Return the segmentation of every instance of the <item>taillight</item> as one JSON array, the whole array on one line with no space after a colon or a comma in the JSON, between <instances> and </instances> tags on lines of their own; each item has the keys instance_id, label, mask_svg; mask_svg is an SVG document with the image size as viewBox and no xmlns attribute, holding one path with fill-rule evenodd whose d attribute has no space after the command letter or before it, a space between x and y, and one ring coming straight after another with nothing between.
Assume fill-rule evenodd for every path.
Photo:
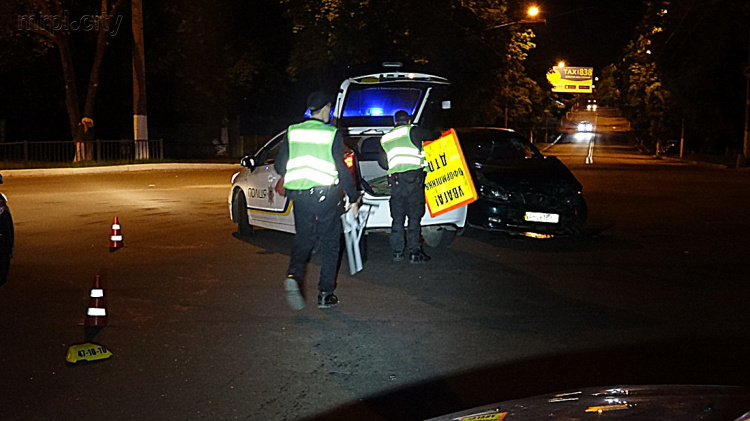
<instances>
[{"instance_id":1,"label":"taillight","mask_svg":"<svg viewBox=\"0 0 750 421\"><path fill-rule=\"evenodd\" d=\"M354 164L354 157L353 153L349 153L345 155L345 157L344 161L347 168L353 168Z\"/></svg>"}]
</instances>

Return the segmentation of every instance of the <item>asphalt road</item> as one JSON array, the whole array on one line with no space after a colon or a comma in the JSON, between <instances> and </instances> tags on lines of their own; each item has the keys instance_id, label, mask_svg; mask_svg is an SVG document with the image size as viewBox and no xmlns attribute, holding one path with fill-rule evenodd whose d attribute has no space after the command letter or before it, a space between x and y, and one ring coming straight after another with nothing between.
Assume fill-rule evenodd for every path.
<instances>
[{"instance_id":1,"label":"asphalt road","mask_svg":"<svg viewBox=\"0 0 750 421\"><path fill-rule=\"evenodd\" d=\"M322 312L313 304L318 263L314 256L305 288L311 303L299 313L287 308L281 287L293 235L261 230L243 239L229 220L226 199L233 167L39 176L6 172L3 188L16 221L17 247L8 283L0 288L0 402L3 420L196 420L200 419L289 420L410 420L423 419L491 402L589 386L651 383L750 384L750 328L747 242L750 172L699 167L640 156L612 139L605 138L593 149L586 142L561 142L545 152L559 156L583 183L590 214L586 239L537 240L469 230L446 249L426 249L434 260L423 266L391 262L385 235L369 235L364 272L350 277L344 264L338 278L339 307ZM93 363L66 364L65 355L70 346L88 339L82 325L94 276L102 276L109 323L92 338L112 351L112 358ZM125 246L112 254L108 249L112 218L119 217Z\"/></svg>"}]
</instances>

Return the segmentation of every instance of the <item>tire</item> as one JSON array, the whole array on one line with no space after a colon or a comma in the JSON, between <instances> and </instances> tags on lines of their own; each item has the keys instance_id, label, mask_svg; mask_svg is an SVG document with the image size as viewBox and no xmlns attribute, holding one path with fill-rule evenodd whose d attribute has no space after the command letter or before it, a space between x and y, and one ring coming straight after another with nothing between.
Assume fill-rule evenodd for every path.
<instances>
[{"instance_id":1,"label":"tire","mask_svg":"<svg viewBox=\"0 0 750 421\"><path fill-rule=\"evenodd\" d=\"M456 229L449 229L441 227L424 227L422 230L422 237L426 245L435 248L444 248L449 246L455 237L456 233Z\"/></svg>"},{"instance_id":2,"label":"tire","mask_svg":"<svg viewBox=\"0 0 750 421\"><path fill-rule=\"evenodd\" d=\"M247 204L246 199L243 193L238 192L235 194L234 207L234 213L236 222L238 226L238 233L243 236L249 236L253 234L253 226L249 222L247 211Z\"/></svg>"}]
</instances>

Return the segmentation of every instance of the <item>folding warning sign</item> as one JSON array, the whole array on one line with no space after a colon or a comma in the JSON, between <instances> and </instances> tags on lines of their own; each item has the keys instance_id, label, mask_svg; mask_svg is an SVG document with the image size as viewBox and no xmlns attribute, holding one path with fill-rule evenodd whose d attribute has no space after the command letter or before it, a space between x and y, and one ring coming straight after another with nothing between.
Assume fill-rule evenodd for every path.
<instances>
[{"instance_id":1,"label":"folding warning sign","mask_svg":"<svg viewBox=\"0 0 750 421\"><path fill-rule=\"evenodd\" d=\"M451 129L442 134L440 138L424 144L425 157L428 167L425 182L425 198L430 215L434 217L474 202L477 198L477 194L455 131Z\"/></svg>"}]
</instances>

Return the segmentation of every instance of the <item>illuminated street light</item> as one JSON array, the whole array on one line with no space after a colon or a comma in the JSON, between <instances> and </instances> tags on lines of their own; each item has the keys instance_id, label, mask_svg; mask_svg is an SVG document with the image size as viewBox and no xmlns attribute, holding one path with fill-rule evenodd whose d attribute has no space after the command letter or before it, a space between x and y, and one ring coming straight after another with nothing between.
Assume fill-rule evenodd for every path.
<instances>
[{"instance_id":1,"label":"illuminated street light","mask_svg":"<svg viewBox=\"0 0 750 421\"><path fill-rule=\"evenodd\" d=\"M527 16L532 19L524 19L516 21L509 22L499 25L491 27L485 30L490 30L504 27L516 24L529 23L546 23L546 19L536 19L540 12L539 8L535 6L527 8Z\"/></svg>"}]
</instances>

